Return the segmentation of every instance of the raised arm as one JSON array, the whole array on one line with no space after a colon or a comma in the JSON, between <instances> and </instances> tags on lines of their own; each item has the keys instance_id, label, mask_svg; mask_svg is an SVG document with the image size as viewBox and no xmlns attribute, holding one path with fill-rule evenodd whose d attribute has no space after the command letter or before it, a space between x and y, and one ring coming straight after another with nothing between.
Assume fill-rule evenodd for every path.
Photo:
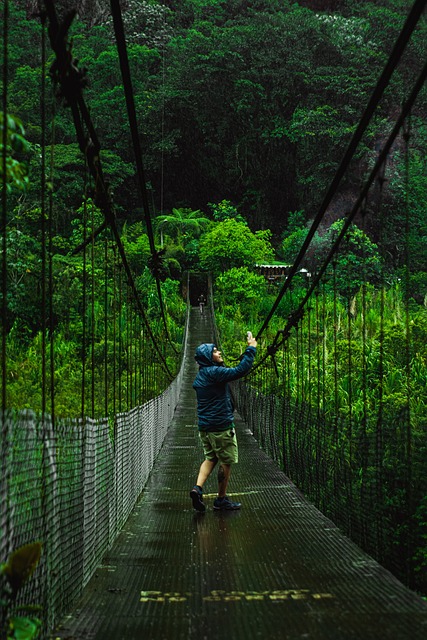
<instances>
[{"instance_id":1,"label":"raised arm","mask_svg":"<svg viewBox=\"0 0 427 640\"><path fill-rule=\"evenodd\" d=\"M248 346L245 351L239 364L235 367L230 368L222 367L215 367L210 369L209 376L213 382L229 382L240 378L246 375L250 370L252 368L256 352L257 341L253 337L251 332L247 332L247 340Z\"/></svg>"}]
</instances>

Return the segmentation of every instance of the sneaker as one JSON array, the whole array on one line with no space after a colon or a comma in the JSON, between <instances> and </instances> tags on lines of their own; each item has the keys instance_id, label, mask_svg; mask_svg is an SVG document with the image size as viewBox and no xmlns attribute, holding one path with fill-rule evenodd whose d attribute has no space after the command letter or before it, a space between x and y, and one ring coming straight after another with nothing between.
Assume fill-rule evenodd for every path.
<instances>
[{"instance_id":1,"label":"sneaker","mask_svg":"<svg viewBox=\"0 0 427 640\"><path fill-rule=\"evenodd\" d=\"M206 509L205 505L203 502L203 491L196 485L195 485L189 494L192 501L193 507L196 511L200 512L204 512Z\"/></svg>"},{"instance_id":2,"label":"sneaker","mask_svg":"<svg viewBox=\"0 0 427 640\"><path fill-rule=\"evenodd\" d=\"M216 510L237 510L241 508L241 503L237 502L233 502L226 496L223 498L216 498L214 502L213 509Z\"/></svg>"}]
</instances>

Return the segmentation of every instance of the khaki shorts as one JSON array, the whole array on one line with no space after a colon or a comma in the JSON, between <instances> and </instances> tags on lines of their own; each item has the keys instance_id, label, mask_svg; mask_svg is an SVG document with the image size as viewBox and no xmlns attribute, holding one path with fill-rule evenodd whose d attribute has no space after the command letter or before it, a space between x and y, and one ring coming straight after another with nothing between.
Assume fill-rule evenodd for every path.
<instances>
[{"instance_id":1,"label":"khaki shorts","mask_svg":"<svg viewBox=\"0 0 427 640\"><path fill-rule=\"evenodd\" d=\"M238 462L238 449L235 429L234 427L224 431L214 432L208 432L200 431L199 433L203 448L206 461L207 460L213 461L217 459L221 463L229 465Z\"/></svg>"}]
</instances>

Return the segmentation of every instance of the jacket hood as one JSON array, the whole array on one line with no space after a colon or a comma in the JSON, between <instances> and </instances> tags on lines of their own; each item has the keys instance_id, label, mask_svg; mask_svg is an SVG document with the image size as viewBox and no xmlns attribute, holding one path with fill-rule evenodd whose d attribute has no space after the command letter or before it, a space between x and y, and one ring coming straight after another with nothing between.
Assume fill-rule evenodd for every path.
<instances>
[{"instance_id":1,"label":"jacket hood","mask_svg":"<svg viewBox=\"0 0 427 640\"><path fill-rule=\"evenodd\" d=\"M212 343L205 343L197 347L195 354L195 359L197 363L200 367L212 366L216 366L212 358L213 352L216 345Z\"/></svg>"}]
</instances>

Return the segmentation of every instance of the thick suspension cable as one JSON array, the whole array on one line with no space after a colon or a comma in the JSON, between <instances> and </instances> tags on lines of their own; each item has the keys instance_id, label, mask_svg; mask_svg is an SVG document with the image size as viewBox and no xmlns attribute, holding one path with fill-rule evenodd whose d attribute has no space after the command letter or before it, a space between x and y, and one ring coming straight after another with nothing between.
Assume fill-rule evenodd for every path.
<instances>
[{"instance_id":1,"label":"thick suspension cable","mask_svg":"<svg viewBox=\"0 0 427 640\"><path fill-rule=\"evenodd\" d=\"M268 325L285 293L289 288L294 277L304 257L308 247L330 204L360 142L385 90L388 85L392 75L400 60L426 4L426 0L416 0L399 35L397 40L365 110L337 171L333 179L304 242L291 268L287 278L263 324L256 336L258 340Z\"/></svg>"},{"instance_id":2,"label":"thick suspension cable","mask_svg":"<svg viewBox=\"0 0 427 640\"><path fill-rule=\"evenodd\" d=\"M155 277L161 314L167 337L173 349L176 352L175 348L170 338L165 313L159 275L160 263L160 257L155 247L154 236L148 199L144 169L142 159L142 152L139 135L130 69L126 43L121 9L119 0L110 0L112 14L121 71L126 102L133 146L139 186L143 207L153 265L153 272Z\"/></svg>"},{"instance_id":3,"label":"thick suspension cable","mask_svg":"<svg viewBox=\"0 0 427 640\"><path fill-rule=\"evenodd\" d=\"M128 281L129 286L150 338L162 365L172 380L173 376L169 368L151 329L130 268L115 220L115 216L108 189L104 180L100 158L100 145L86 104L82 95L83 75L76 65L66 45L66 35L75 13L68 14L63 23L59 25L54 5L53 0L44 0L49 21L49 36L52 48L56 56L56 61L52 68L51 72L55 79L60 84L62 93L71 109L77 136L78 143L87 160L88 167L95 181L95 202L105 216L106 220L112 231ZM89 141L85 135L84 126L86 126L89 136Z\"/></svg>"},{"instance_id":4,"label":"thick suspension cable","mask_svg":"<svg viewBox=\"0 0 427 640\"><path fill-rule=\"evenodd\" d=\"M268 348L268 352L252 370L252 371L262 364L266 358L275 353L277 349L288 336L292 327L296 325L304 312L304 308L306 304L311 297L334 257L342 240L346 234L353 220L363 204L371 187L386 161L392 146L399 132L402 128L406 119L410 113L417 97L427 78L427 62L423 68L417 80L409 97L403 106L400 114L370 174L356 202L347 217L342 228L323 263L315 277L296 311L293 312L285 328L277 333L273 342L273 345Z\"/></svg>"}]
</instances>

